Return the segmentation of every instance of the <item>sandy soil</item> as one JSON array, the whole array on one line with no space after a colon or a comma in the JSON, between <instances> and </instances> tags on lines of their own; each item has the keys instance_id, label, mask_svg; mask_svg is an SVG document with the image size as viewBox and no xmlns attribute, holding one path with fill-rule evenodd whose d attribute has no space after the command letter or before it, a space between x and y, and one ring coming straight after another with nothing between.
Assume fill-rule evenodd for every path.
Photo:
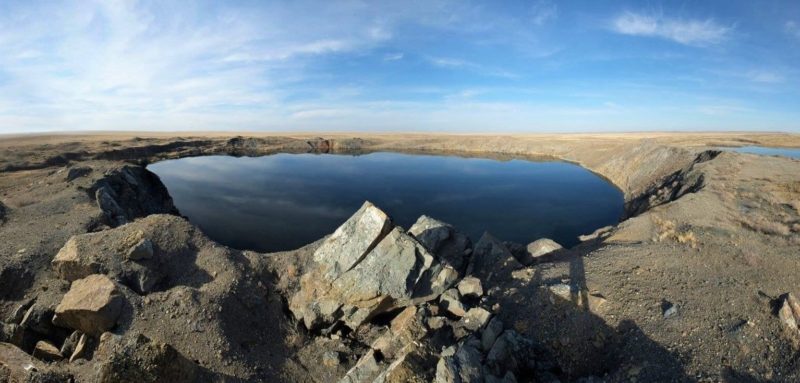
<instances>
[{"instance_id":1,"label":"sandy soil","mask_svg":"<svg viewBox=\"0 0 800 383\"><path fill-rule=\"evenodd\" d=\"M503 291L489 295L500 317L521 333L545 345L561 365L563 381L593 375L609 381L800 381L800 355L775 315L780 295L800 289L800 160L708 150L715 147L751 145L800 147L800 135L749 133L654 133L539 135L338 134L243 134L239 139L230 133L94 133L74 135L29 135L0 137L0 318L8 318L22 304L33 299L45 308L57 304L70 285L53 274L50 261L72 235L106 230L115 226L94 197L99 185L120 186L120 169L165 159L209 154L261 155L279 152L353 152L386 151L452 153L505 158L554 158L578 163L610 180L626 194L626 219L595 237L546 261L515 272ZM364 350L363 345L313 336L298 328L281 306L315 243L297 251L268 255L227 249L210 241L185 220L143 219L151 213L169 212L165 202L153 197L159 186L140 182L126 194L126 227L157 226L199 249L195 263L204 273L177 276L158 291L144 296L126 292L132 304L124 328L170 344L196 362L214 379L322 381L341 377ZM340 366L320 366L314 349L340 349L345 356ZM92 363L59 363L56 367L88 380ZM566 297L554 295L548 286L567 281L578 289ZM90 169L73 179L71 169ZM678 310L666 318L664 310L671 305Z\"/></svg>"}]
</instances>

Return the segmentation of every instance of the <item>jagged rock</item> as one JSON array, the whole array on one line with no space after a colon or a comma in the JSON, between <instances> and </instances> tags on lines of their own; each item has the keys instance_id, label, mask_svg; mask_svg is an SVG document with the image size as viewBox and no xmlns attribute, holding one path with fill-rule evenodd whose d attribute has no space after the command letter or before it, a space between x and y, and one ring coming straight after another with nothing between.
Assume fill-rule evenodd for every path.
<instances>
[{"instance_id":1,"label":"jagged rock","mask_svg":"<svg viewBox=\"0 0 800 383\"><path fill-rule=\"evenodd\" d=\"M77 330L94 335L98 335L109 329L113 328L120 313L124 299L119 293L115 284L107 276L96 274L73 282L70 289L56 308L53 323L59 326Z\"/></svg>"},{"instance_id":2,"label":"jagged rock","mask_svg":"<svg viewBox=\"0 0 800 383\"><path fill-rule=\"evenodd\" d=\"M466 314L463 317L461 321L466 328L472 331L476 331L480 329L485 325L486 325L491 317L491 313L485 309L480 307L475 307L468 310Z\"/></svg>"},{"instance_id":3,"label":"jagged rock","mask_svg":"<svg viewBox=\"0 0 800 383\"><path fill-rule=\"evenodd\" d=\"M72 355L81 337L82 333L79 331L73 331L64 341L60 349L60 354L66 357Z\"/></svg>"},{"instance_id":4,"label":"jagged rock","mask_svg":"<svg viewBox=\"0 0 800 383\"><path fill-rule=\"evenodd\" d=\"M88 336L82 333L69 359L70 364L77 359L83 358L84 354L86 353L86 349L88 346L88 341L89 343Z\"/></svg>"},{"instance_id":5,"label":"jagged rock","mask_svg":"<svg viewBox=\"0 0 800 383\"><path fill-rule=\"evenodd\" d=\"M481 335L481 345L483 350L488 352L494 344L497 338L503 331L504 327L502 321L497 317L493 317L489 323L483 331Z\"/></svg>"},{"instance_id":6,"label":"jagged rock","mask_svg":"<svg viewBox=\"0 0 800 383\"><path fill-rule=\"evenodd\" d=\"M460 300L460 295L457 289L449 289L443 293L440 297L440 304L441 308L452 314L462 318L466 314L466 310L463 304Z\"/></svg>"},{"instance_id":7,"label":"jagged rock","mask_svg":"<svg viewBox=\"0 0 800 383\"><path fill-rule=\"evenodd\" d=\"M400 356L395 359L372 383L422 383L431 381L434 366L436 359L433 355L415 344L409 344L404 349Z\"/></svg>"},{"instance_id":8,"label":"jagged rock","mask_svg":"<svg viewBox=\"0 0 800 383\"><path fill-rule=\"evenodd\" d=\"M341 321L353 329L378 314L433 299L455 282L457 274L449 266L443 265L418 241L398 227L392 227L389 217L368 202L319 246L313 257L315 263L301 279L300 290L291 297L289 308L297 318L302 320L306 328L313 329Z\"/></svg>"},{"instance_id":9,"label":"jagged rock","mask_svg":"<svg viewBox=\"0 0 800 383\"><path fill-rule=\"evenodd\" d=\"M480 279L483 283L485 288L488 283L489 287L501 277L510 277L513 270L523 267L502 243L488 233L484 233L480 240L474 246L467 273Z\"/></svg>"},{"instance_id":10,"label":"jagged rock","mask_svg":"<svg viewBox=\"0 0 800 383\"><path fill-rule=\"evenodd\" d=\"M73 236L67 242L59 251L51 263L59 277L70 282L87 276L99 272L100 266L97 262L81 257L81 250L79 247L80 236Z\"/></svg>"},{"instance_id":11,"label":"jagged rock","mask_svg":"<svg viewBox=\"0 0 800 383\"><path fill-rule=\"evenodd\" d=\"M124 166L105 173L104 177L91 187L95 192L96 204L104 214L106 222L109 226L116 227L132 221L136 218L154 214L177 214L177 210L166 188L155 174L140 166Z\"/></svg>"},{"instance_id":12,"label":"jagged rock","mask_svg":"<svg viewBox=\"0 0 800 383\"><path fill-rule=\"evenodd\" d=\"M423 215L412 225L408 232L418 240L432 253L440 257L442 262L453 267L458 273L463 273L466 262L465 252L471 248L471 241L467 236L457 230L452 226L448 224L427 216Z\"/></svg>"},{"instance_id":13,"label":"jagged rock","mask_svg":"<svg viewBox=\"0 0 800 383\"><path fill-rule=\"evenodd\" d=\"M369 350L366 354L362 356L352 368L347 372L345 376L340 379L338 383L361 383L372 382L381 372L380 366L373 350Z\"/></svg>"},{"instance_id":14,"label":"jagged rock","mask_svg":"<svg viewBox=\"0 0 800 383\"><path fill-rule=\"evenodd\" d=\"M57 347L51 343L43 340L36 343L34 350L32 355L36 358L41 360L50 362L62 360L63 356Z\"/></svg>"},{"instance_id":15,"label":"jagged rock","mask_svg":"<svg viewBox=\"0 0 800 383\"><path fill-rule=\"evenodd\" d=\"M479 297L483 295L483 289L480 280L474 277L466 277L457 284L457 288L459 292L462 296L466 296Z\"/></svg>"},{"instance_id":16,"label":"jagged rock","mask_svg":"<svg viewBox=\"0 0 800 383\"><path fill-rule=\"evenodd\" d=\"M151 241L147 238L143 238L135 244L128 250L126 255L128 259L136 261L136 260L149 259L153 257L153 245Z\"/></svg>"},{"instance_id":17,"label":"jagged rock","mask_svg":"<svg viewBox=\"0 0 800 383\"><path fill-rule=\"evenodd\" d=\"M410 306L406 308L391 321L388 331L373 342L371 348L377 351L380 351L382 355L388 358L394 358L402 348L417 341L426 335L427 331L424 325L425 321L424 311L416 309L416 306Z\"/></svg>"},{"instance_id":18,"label":"jagged rock","mask_svg":"<svg viewBox=\"0 0 800 383\"><path fill-rule=\"evenodd\" d=\"M526 247L526 258L519 261L527 266L535 262L541 258L563 248L559 243L547 238L542 238L530 243Z\"/></svg>"},{"instance_id":19,"label":"jagged rock","mask_svg":"<svg viewBox=\"0 0 800 383\"><path fill-rule=\"evenodd\" d=\"M337 228L333 234L329 236L314 254L314 260L324 268L324 275L331 279L337 278L342 274L350 270L364 258L393 227L390 218L382 211L369 202L365 202L360 209L343 224Z\"/></svg>"},{"instance_id":20,"label":"jagged rock","mask_svg":"<svg viewBox=\"0 0 800 383\"><path fill-rule=\"evenodd\" d=\"M96 381L103 383L168 382L174 383L193 382L198 377L199 373L197 366L178 352L170 345L153 341L143 335L139 334L127 339L110 333L104 333L101 337L94 359L98 361Z\"/></svg>"},{"instance_id":21,"label":"jagged rock","mask_svg":"<svg viewBox=\"0 0 800 383\"><path fill-rule=\"evenodd\" d=\"M779 317L786 333L796 346L800 346L800 303L793 293L789 293L784 295L784 299L778 312Z\"/></svg>"}]
</instances>

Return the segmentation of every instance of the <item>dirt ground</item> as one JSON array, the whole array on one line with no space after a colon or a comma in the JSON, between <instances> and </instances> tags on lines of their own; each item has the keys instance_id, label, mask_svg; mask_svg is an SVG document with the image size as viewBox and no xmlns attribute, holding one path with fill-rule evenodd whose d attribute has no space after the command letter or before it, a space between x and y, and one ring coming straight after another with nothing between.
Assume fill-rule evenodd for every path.
<instances>
[{"instance_id":1,"label":"dirt ground","mask_svg":"<svg viewBox=\"0 0 800 383\"><path fill-rule=\"evenodd\" d=\"M149 230L159 234L164 247L174 246L176 258L165 266L167 275L149 294L123 291L130 303L116 332L135 332L170 345L200 366L210 381L328 381L341 378L367 348L358 341L317 336L299 327L286 308L286 296L295 286L316 243L296 251L268 254L228 249L208 239L190 223L178 217L161 183L141 166L163 159L212 154L259 156L279 152L357 152L388 151L465 154L501 158L553 158L577 163L608 179L625 193L626 214L619 224L541 262L515 271L500 288L488 292L488 303L505 324L542 344L560 367L558 379L568 382L591 376L604 381L724 381L729 382L800 381L800 353L776 315L782 294L800 292L800 160L716 151L716 147L751 145L800 147L800 135L773 133L655 133L534 135L351 134L137 133L0 136L0 320L13 317L20 306L30 302L45 311L57 305L70 286L54 272L51 261L71 236L91 232ZM73 374L78 381L89 381L93 370L91 361L59 362L53 368ZM97 191L104 187L115 189L121 210L112 215L98 202ZM339 364L319 364L320 352L335 349L343 355ZM44 331L56 343L65 335ZM566 295L555 286L572 286Z\"/></svg>"}]
</instances>

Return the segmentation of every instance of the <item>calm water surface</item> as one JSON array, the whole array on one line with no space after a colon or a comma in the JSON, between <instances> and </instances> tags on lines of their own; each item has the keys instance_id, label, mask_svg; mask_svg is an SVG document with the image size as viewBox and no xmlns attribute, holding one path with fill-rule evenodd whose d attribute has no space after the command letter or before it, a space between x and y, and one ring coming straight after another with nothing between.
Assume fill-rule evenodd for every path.
<instances>
[{"instance_id":1,"label":"calm water surface","mask_svg":"<svg viewBox=\"0 0 800 383\"><path fill-rule=\"evenodd\" d=\"M774 156L780 156L800 159L800 148L779 148L755 146L745 146L741 147L725 147L720 149L744 153L748 153L761 155Z\"/></svg>"},{"instance_id":2,"label":"calm water surface","mask_svg":"<svg viewBox=\"0 0 800 383\"><path fill-rule=\"evenodd\" d=\"M165 161L150 165L149 169L161 177L179 210L214 240L234 248L261 251L276 251L298 248L332 232L368 200L387 212L397 224L407 228L421 215L425 214L452 224L476 241L485 230L503 240L526 243L546 236L568 247L577 243L577 236L617 222L623 210L623 194L602 178L576 165L561 162L501 161L485 159L389 153L373 153L364 155L279 154L255 158L220 156L196 157Z\"/></svg>"}]
</instances>

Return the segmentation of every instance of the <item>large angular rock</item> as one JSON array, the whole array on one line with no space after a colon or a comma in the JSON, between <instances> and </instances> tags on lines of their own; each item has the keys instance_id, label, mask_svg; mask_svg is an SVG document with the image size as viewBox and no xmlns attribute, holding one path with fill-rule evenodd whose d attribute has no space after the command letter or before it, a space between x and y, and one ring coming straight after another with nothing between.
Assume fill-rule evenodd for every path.
<instances>
[{"instance_id":1,"label":"large angular rock","mask_svg":"<svg viewBox=\"0 0 800 383\"><path fill-rule=\"evenodd\" d=\"M314 260L325 269L324 275L330 279L334 279L351 269L363 259L377 244L393 226L389 217L382 211L369 202L365 202L362 207L330 236L324 242L314 254Z\"/></svg>"},{"instance_id":2,"label":"large angular rock","mask_svg":"<svg viewBox=\"0 0 800 383\"><path fill-rule=\"evenodd\" d=\"M484 371L481 362L482 356L479 350L480 343L477 339L470 337L462 344L458 348L453 355L445 354L441 357L437 365L434 381L436 383L479 383L484 381Z\"/></svg>"},{"instance_id":3,"label":"large angular rock","mask_svg":"<svg viewBox=\"0 0 800 383\"><path fill-rule=\"evenodd\" d=\"M113 281L104 275L96 274L73 282L70 289L56 308L53 323L59 326L73 329L93 335L98 335L114 327L121 310L124 300Z\"/></svg>"},{"instance_id":4,"label":"large angular rock","mask_svg":"<svg viewBox=\"0 0 800 383\"><path fill-rule=\"evenodd\" d=\"M440 258L442 262L452 267L460 273L463 273L467 263L467 254L471 248L471 241L467 236L457 230L452 226L448 224L427 216L423 215L416 221L408 231L412 235L418 240L432 253Z\"/></svg>"},{"instance_id":5,"label":"large angular rock","mask_svg":"<svg viewBox=\"0 0 800 383\"><path fill-rule=\"evenodd\" d=\"M194 382L200 375L197 365L182 355L170 345L153 341L141 334L129 338L125 338L105 332L100 339L100 343L93 359L98 361L96 381L102 383L136 383L159 382L182 383Z\"/></svg>"},{"instance_id":6,"label":"large angular rock","mask_svg":"<svg viewBox=\"0 0 800 383\"><path fill-rule=\"evenodd\" d=\"M297 319L301 319L307 328L312 329L342 321L353 330L377 314L434 299L457 280L457 272L451 267L443 264L413 237L405 233L401 228L392 226L389 218L373 205L367 202L316 250L308 272L301 279L300 288L291 298L289 307Z\"/></svg>"},{"instance_id":7,"label":"large angular rock","mask_svg":"<svg viewBox=\"0 0 800 383\"><path fill-rule=\"evenodd\" d=\"M488 233L484 233L480 240L475 244L467 272L468 275L472 275L480 279L483 283L485 288L505 278L511 278L511 273L515 270L523 267L504 245L498 240Z\"/></svg>"}]
</instances>

